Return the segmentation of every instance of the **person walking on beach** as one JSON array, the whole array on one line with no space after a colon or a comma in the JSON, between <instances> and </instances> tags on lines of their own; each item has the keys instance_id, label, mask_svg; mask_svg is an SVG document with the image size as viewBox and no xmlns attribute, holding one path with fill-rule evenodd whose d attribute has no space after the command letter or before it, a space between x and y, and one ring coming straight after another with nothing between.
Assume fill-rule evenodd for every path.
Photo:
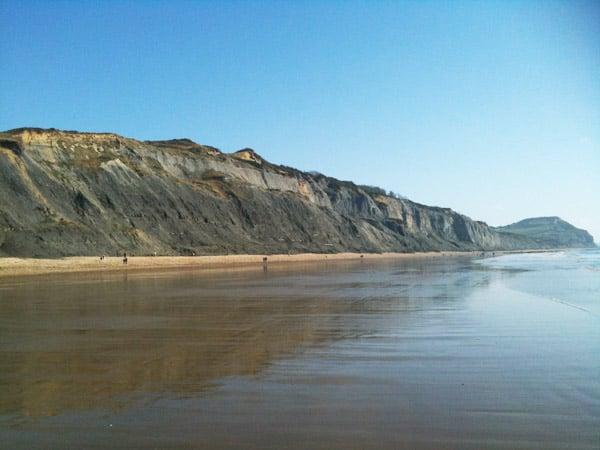
<instances>
[{"instance_id":1,"label":"person walking on beach","mask_svg":"<svg viewBox=\"0 0 600 450\"><path fill-rule=\"evenodd\" d=\"M127 265L128 261L127 255L125 251L123 254L123 264L126 265Z\"/></svg>"}]
</instances>

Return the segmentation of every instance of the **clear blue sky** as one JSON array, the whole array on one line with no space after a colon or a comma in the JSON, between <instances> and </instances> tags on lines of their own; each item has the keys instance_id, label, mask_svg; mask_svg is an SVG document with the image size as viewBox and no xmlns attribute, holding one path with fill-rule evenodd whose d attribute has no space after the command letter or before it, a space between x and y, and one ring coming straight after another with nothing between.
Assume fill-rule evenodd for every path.
<instances>
[{"instance_id":1,"label":"clear blue sky","mask_svg":"<svg viewBox=\"0 0 600 450\"><path fill-rule=\"evenodd\" d=\"M185 137L229 151L251 146L269 160L395 191L423 203L449 207L494 225L506 224L528 216L557 215L591 231L600 242L600 2L503 1L323 2L219 2L151 1L39 2L0 0L0 60L0 129L28 126L115 132L140 139Z\"/></svg>"}]
</instances>

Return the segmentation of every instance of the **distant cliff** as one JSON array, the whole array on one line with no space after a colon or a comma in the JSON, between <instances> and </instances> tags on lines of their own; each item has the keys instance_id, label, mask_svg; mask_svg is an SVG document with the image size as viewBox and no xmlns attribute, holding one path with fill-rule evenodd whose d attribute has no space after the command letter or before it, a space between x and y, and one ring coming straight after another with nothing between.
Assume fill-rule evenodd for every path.
<instances>
[{"instance_id":1,"label":"distant cliff","mask_svg":"<svg viewBox=\"0 0 600 450\"><path fill-rule=\"evenodd\" d=\"M558 217L539 217L533 218L525 219L513 224L502 227L498 227L497 230L521 235L528 238L532 239L540 245L556 248L581 247L594 247L593 237L585 230L579 229Z\"/></svg>"},{"instance_id":2,"label":"distant cliff","mask_svg":"<svg viewBox=\"0 0 600 450\"><path fill-rule=\"evenodd\" d=\"M493 228L446 208L431 207L389 196L379 189L359 186L315 173L308 173L267 162L249 148L227 155L215 148L197 144L187 139L143 142L109 133L85 133L26 128L0 133L0 255L45 256L115 254L124 251L135 254L186 254L265 253L354 251L361 252L447 250L493 250L550 247L554 243L537 235Z\"/></svg>"}]
</instances>

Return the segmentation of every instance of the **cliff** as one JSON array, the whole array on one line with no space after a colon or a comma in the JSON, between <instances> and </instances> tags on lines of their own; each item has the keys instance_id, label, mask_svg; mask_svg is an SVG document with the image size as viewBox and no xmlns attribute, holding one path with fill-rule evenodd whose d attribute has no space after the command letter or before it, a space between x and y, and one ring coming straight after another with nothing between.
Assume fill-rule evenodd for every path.
<instances>
[{"instance_id":1,"label":"cliff","mask_svg":"<svg viewBox=\"0 0 600 450\"><path fill-rule=\"evenodd\" d=\"M540 245L548 245L554 248L585 247L595 247L593 237L585 230L579 229L558 217L540 217L527 219L502 227L498 227L497 230L520 235L531 239L535 241Z\"/></svg>"},{"instance_id":2,"label":"cliff","mask_svg":"<svg viewBox=\"0 0 600 450\"><path fill-rule=\"evenodd\" d=\"M143 142L109 133L85 133L26 128L0 133L0 255L44 257L51 256L114 254L125 251L135 254L186 254L325 252L355 251L360 252L447 250L489 250L549 247L549 243L527 235L498 230L446 208L431 207L384 195L381 190L363 187L315 173L308 173L270 163L248 148L230 155L186 139Z\"/></svg>"}]
</instances>

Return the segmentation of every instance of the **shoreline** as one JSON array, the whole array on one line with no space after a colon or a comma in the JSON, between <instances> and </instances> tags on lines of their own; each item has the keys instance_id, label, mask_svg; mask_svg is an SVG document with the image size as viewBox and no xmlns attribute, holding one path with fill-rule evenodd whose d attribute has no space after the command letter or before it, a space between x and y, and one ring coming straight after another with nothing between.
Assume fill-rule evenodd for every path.
<instances>
[{"instance_id":1,"label":"shoreline","mask_svg":"<svg viewBox=\"0 0 600 450\"><path fill-rule=\"evenodd\" d=\"M188 269L223 270L244 267L263 267L263 258L267 257L267 264L282 265L280 264L371 260L429 258L466 256L480 256L489 257L512 253L531 253L560 251L566 249L533 249L529 250L493 251L451 251L429 252L399 253L342 253L324 254L320 253L280 254L271 255L259 254L188 256L128 256L128 264L123 264L123 257L105 257L103 261L97 256L80 256L51 259L0 257L0 278L35 275L99 272L115 272L174 269Z\"/></svg>"}]
</instances>

